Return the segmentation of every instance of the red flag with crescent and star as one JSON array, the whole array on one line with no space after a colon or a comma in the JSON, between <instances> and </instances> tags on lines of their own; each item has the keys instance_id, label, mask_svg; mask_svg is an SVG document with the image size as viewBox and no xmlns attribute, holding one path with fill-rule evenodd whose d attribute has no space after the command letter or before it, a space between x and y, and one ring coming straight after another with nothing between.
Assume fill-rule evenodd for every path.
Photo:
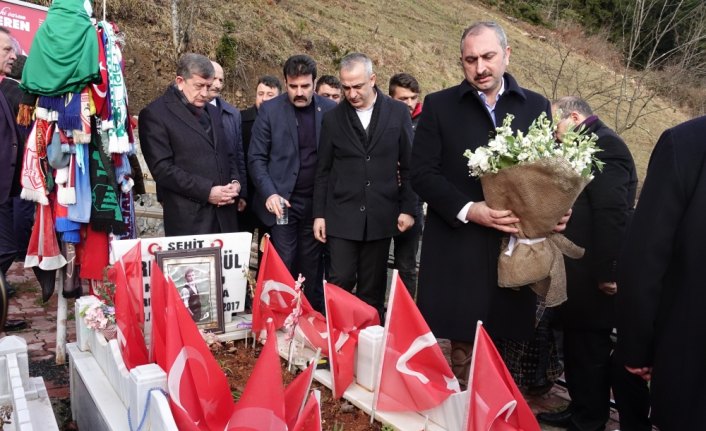
<instances>
[{"instance_id":1,"label":"red flag with crescent and star","mask_svg":"<svg viewBox=\"0 0 706 431\"><path fill-rule=\"evenodd\" d=\"M276 332L272 320L267 321L267 339L243 392L233 411L227 430L236 431L266 430L271 431L287 431L287 425L285 419L285 398L281 372L280 357L278 353Z\"/></svg>"},{"instance_id":2,"label":"red flag with crescent and star","mask_svg":"<svg viewBox=\"0 0 706 431\"><path fill-rule=\"evenodd\" d=\"M116 323L118 328L118 343L122 357L128 370L140 365L144 365L149 363L149 359L144 337L142 330L132 303L128 285L129 283L123 266L123 262L118 260L109 272L109 277L115 285L115 297L114 299Z\"/></svg>"},{"instance_id":3,"label":"red flag with crescent and star","mask_svg":"<svg viewBox=\"0 0 706 431\"><path fill-rule=\"evenodd\" d=\"M465 429L467 431L540 431L541 429L533 413L515 383L503 360L483 326L479 320L477 327L468 387L469 397L469 405Z\"/></svg>"},{"instance_id":4,"label":"red flag with crescent and star","mask_svg":"<svg viewBox=\"0 0 706 431\"><path fill-rule=\"evenodd\" d=\"M171 410L179 430L191 430L206 431L225 430L232 412L234 404L227 378L214 357L183 302L173 281L169 278L166 288L167 305L166 312L166 321L171 323L166 334L167 383Z\"/></svg>"},{"instance_id":5,"label":"red flag with crescent and star","mask_svg":"<svg viewBox=\"0 0 706 431\"><path fill-rule=\"evenodd\" d=\"M391 291L387 312L380 373L378 381L376 410L387 411L420 411L432 409L446 400L450 395L460 392L459 384L448 364L435 338L396 271L394 271Z\"/></svg>"},{"instance_id":6,"label":"red flag with crescent and star","mask_svg":"<svg viewBox=\"0 0 706 431\"><path fill-rule=\"evenodd\" d=\"M320 398L320 393L318 390L314 390L309 397L304 409L302 413L299 417L296 423L290 430L293 431L322 431Z\"/></svg>"},{"instance_id":7,"label":"red flag with crescent and star","mask_svg":"<svg viewBox=\"0 0 706 431\"><path fill-rule=\"evenodd\" d=\"M340 398L353 380L353 367L359 331L369 326L380 324L380 318L377 310L347 291L327 282L324 287L324 294L328 328L329 358L333 384L332 391L335 398Z\"/></svg>"},{"instance_id":8,"label":"red flag with crescent and star","mask_svg":"<svg viewBox=\"0 0 706 431\"><path fill-rule=\"evenodd\" d=\"M295 281L276 251L267 235L264 240L263 254L260 264L260 268L253 303L252 330L256 337L260 335L268 318L272 318L275 329L280 329L289 315L293 313L299 295L301 299L301 310L302 314L299 318L299 330L313 347L327 350L325 337L316 329L325 328L325 317L314 310L304 295L300 295L295 288ZM307 320L302 326L303 320Z\"/></svg>"}]
</instances>

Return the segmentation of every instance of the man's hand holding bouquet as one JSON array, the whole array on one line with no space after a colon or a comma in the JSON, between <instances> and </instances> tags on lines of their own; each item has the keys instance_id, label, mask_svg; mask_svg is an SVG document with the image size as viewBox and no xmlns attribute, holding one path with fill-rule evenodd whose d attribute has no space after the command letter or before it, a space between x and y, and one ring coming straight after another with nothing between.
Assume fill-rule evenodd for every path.
<instances>
[{"instance_id":1,"label":"man's hand holding bouquet","mask_svg":"<svg viewBox=\"0 0 706 431\"><path fill-rule=\"evenodd\" d=\"M498 283L500 287L518 288L529 284L545 301L547 307L556 306L566 300L566 281L563 254L573 258L581 258L584 252L561 234L554 232L554 228L570 210L577 197L593 177L593 169L602 169L602 163L594 155L600 150L596 144L597 137L593 134L587 136L582 128L567 131L558 142L555 137L555 125L544 113L532 123L526 134L520 131L513 133L511 124L514 117L509 113L487 146L479 147L474 151L466 150L470 175L480 177L486 202L489 208L510 210L520 221L514 225L518 232L504 239L498 265Z\"/></svg>"}]
</instances>

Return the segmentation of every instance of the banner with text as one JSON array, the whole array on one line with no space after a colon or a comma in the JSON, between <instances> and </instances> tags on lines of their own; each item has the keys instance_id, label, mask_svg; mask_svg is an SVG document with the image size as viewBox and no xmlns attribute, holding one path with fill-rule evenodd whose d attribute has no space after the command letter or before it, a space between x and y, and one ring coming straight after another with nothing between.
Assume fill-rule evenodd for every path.
<instances>
[{"instance_id":1,"label":"banner with text","mask_svg":"<svg viewBox=\"0 0 706 431\"><path fill-rule=\"evenodd\" d=\"M29 53L33 38L37 30L46 18L48 8L18 0L0 0L0 26L7 28L20 45L20 52L17 54L25 54Z\"/></svg>"}]
</instances>

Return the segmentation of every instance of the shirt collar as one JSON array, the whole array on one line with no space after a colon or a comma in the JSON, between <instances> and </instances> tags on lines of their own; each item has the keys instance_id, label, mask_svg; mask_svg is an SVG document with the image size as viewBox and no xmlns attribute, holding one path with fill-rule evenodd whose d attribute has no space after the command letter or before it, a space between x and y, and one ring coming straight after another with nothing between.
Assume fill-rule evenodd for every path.
<instances>
[{"instance_id":1,"label":"shirt collar","mask_svg":"<svg viewBox=\"0 0 706 431\"><path fill-rule=\"evenodd\" d=\"M505 79L503 75L501 82L501 86L499 90L495 100L496 104L505 91ZM487 104L487 97L484 92L480 91L477 91L478 94L482 101Z\"/></svg>"}]
</instances>

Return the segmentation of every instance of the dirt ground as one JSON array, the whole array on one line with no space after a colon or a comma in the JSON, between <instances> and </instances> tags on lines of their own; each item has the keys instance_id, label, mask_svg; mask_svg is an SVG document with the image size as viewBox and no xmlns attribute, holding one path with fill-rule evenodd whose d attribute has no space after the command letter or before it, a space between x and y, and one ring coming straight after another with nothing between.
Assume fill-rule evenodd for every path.
<instances>
[{"instance_id":1,"label":"dirt ground","mask_svg":"<svg viewBox=\"0 0 706 431\"><path fill-rule=\"evenodd\" d=\"M381 430L382 426L378 421L370 425L370 417L346 401L333 399L331 391L314 380L311 388L321 390L322 426L324 430L362 431L367 430ZM235 396L241 394L259 356L262 346L258 344L257 347L247 346L243 340L230 342L219 348L215 348L213 352L228 378L231 390ZM286 362L280 358L281 371L285 387L297 376L287 370Z\"/></svg>"}]
</instances>

